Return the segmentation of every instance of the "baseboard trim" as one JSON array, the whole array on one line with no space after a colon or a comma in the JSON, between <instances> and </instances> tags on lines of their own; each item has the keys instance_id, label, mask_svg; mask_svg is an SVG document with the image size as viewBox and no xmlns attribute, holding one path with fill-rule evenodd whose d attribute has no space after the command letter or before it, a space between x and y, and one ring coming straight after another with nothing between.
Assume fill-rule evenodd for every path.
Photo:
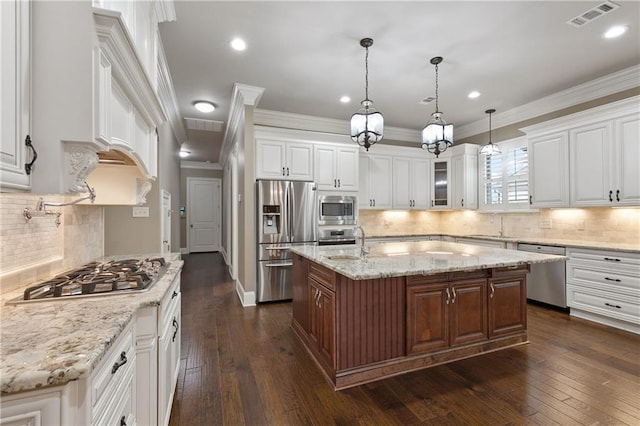
<instances>
[{"instance_id":1,"label":"baseboard trim","mask_svg":"<svg viewBox=\"0 0 640 426\"><path fill-rule=\"evenodd\" d=\"M236 279L235 282L236 292L243 307L256 306L256 295L254 291L245 291L240 280Z\"/></svg>"}]
</instances>

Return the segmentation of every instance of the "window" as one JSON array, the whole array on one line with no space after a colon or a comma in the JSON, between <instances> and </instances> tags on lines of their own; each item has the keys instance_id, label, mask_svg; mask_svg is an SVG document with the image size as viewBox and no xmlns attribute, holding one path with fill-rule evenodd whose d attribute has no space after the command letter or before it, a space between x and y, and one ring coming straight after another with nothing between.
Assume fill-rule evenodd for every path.
<instances>
[{"instance_id":1,"label":"window","mask_svg":"<svg viewBox=\"0 0 640 426\"><path fill-rule=\"evenodd\" d=\"M502 153L497 155L488 156L480 155L480 210L499 210L503 211L525 209L529 209L528 166L528 150L526 137L499 143Z\"/></svg>"}]
</instances>

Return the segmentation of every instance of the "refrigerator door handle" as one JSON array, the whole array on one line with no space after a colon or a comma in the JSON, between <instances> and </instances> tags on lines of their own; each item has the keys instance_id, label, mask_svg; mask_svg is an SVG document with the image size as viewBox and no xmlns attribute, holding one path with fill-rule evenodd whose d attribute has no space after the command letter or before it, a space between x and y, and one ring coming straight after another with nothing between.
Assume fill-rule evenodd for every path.
<instances>
[{"instance_id":1,"label":"refrigerator door handle","mask_svg":"<svg viewBox=\"0 0 640 426\"><path fill-rule=\"evenodd\" d=\"M293 263L291 262L287 262L283 263L267 263L262 266L266 267L284 267L293 266Z\"/></svg>"}]
</instances>

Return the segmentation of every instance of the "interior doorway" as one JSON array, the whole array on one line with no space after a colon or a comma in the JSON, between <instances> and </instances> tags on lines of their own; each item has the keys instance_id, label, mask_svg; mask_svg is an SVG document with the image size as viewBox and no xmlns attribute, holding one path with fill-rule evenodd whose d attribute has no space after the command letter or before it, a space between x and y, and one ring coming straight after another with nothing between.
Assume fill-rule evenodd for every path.
<instances>
[{"instance_id":1,"label":"interior doorway","mask_svg":"<svg viewBox=\"0 0 640 426\"><path fill-rule=\"evenodd\" d=\"M204 252L219 251L221 247L221 179L217 178L199 178L187 177L187 245L190 252Z\"/></svg>"}]
</instances>

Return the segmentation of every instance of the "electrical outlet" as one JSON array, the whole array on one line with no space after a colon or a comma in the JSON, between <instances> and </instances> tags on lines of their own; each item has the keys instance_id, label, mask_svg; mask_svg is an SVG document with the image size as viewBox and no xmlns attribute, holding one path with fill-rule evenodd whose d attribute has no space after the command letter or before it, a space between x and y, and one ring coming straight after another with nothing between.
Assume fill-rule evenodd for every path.
<instances>
[{"instance_id":1,"label":"electrical outlet","mask_svg":"<svg viewBox=\"0 0 640 426\"><path fill-rule=\"evenodd\" d=\"M576 229L579 231L584 231L585 229L585 221L577 221L576 224Z\"/></svg>"},{"instance_id":2,"label":"electrical outlet","mask_svg":"<svg viewBox=\"0 0 640 426\"><path fill-rule=\"evenodd\" d=\"M539 222L539 228L544 229L551 229L552 227L552 220L550 219L540 219Z\"/></svg>"},{"instance_id":3,"label":"electrical outlet","mask_svg":"<svg viewBox=\"0 0 640 426\"><path fill-rule=\"evenodd\" d=\"M149 217L149 207L133 207L132 216L135 217Z\"/></svg>"}]
</instances>

